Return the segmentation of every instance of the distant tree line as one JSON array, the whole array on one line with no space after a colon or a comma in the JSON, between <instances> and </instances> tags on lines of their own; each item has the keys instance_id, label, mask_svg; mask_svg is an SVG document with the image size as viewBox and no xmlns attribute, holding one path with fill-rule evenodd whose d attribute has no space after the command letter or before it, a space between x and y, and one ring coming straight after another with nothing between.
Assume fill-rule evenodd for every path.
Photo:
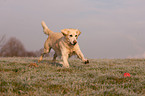
<instances>
[{"instance_id":1,"label":"distant tree line","mask_svg":"<svg viewBox=\"0 0 145 96\"><path fill-rule=\"evenodd\" d=\"M2 45L1 46L0 52L0 56L5 57L15 57L13 56L19 57L17 56L22 57L28 57L35 56L37 55L33 52L30 52L26 51L22 43L17 39L13 37L11 38L7 41L7 42ZM2 39L1 42L2 44Z\"/></svg>"},{"instance_id":2,"label":"distant tree line","mask_svg":"<svg viewBox=\"0 0 145 96\"><path fill-rule=\"evenodd\" d=\"M41 54L43 50L43 48L37 51L27 51L23 45L19 40L14 37L10 38L6 43L5 40L5 36L1 36L3 37L0 37L0 57L39 57ZM52 56L53 53L50 53L49 56ZM45 55L48 56L48 55L49 54Z\"/></svg>"}]
</instances>

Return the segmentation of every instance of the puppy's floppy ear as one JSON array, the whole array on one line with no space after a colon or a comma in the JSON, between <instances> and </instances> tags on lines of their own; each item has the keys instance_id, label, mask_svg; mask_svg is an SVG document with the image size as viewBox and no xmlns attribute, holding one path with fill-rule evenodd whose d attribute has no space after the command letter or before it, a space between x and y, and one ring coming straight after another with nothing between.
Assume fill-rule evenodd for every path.
<instances>
[{"instance_id":1,"label":"puppy's floppy ear","mask_svg":"<svg viewBox=\"0 0 145 96\"><path fill-rule=\"evenodd\" d=\"M61 33L65 36L68 34L68 30L67 29L63 29L62 31L61 29Z\"/></svg>"},{"instance_id":2,"label":"puppy's floppy ear","mask_svg":"<svg viewBox=\"0 0 145 96\"><path fill-rule=\"evenodd\" d=\"M77 32L78 36L82 33L78 30Z\"/></svg>"}]
</instances>

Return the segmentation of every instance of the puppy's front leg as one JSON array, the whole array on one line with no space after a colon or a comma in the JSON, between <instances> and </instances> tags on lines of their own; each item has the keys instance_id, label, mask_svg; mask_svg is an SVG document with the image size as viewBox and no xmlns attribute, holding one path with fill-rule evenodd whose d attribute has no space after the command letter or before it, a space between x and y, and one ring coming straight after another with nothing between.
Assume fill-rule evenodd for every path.
<instances>
[{"instance_id":1,"label":"puppy's front leg","mask_svg":"<svg viewBox=\"0 0 145 96\"><path fill-rule=\"evenodd\" d=\"M89 63L89 60L85 59L83 54L80 49L81 48L77 48L77 50L75 51L77 55L85 64Z\"/></svg>"},{"instance_id":2,"label":"puppy's front leg","mask_svg":"<svg viewBox=\"0 0 145 96\"><path fill-rule=\"evenodd\" d=\"M68 56L67 52L63 51L62 52L63 65L64 67L69 68L68 57Z\"/></svg>"}]
</instances>

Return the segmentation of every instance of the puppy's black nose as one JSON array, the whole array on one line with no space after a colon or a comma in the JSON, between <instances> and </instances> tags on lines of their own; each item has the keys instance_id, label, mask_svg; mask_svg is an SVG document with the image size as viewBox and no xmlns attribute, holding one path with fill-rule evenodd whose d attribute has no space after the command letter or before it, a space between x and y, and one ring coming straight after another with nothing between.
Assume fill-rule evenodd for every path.
<instances>
[{"instance_id":1,"label":"puppy's black nose","mask_svg":"<svg viewBox=\"0 0 145 96\"><path fill-rule=\"evenodd\" d=\"M76 40L73 41L74 45L78 42Z\"/></svg>"}]
</instances>

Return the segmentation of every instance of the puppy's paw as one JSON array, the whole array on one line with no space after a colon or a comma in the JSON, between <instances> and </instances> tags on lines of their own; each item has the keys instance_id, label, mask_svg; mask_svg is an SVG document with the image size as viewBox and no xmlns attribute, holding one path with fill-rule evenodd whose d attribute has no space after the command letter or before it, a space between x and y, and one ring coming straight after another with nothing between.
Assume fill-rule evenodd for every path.
<instances>
[{"instance_id":1,"label":"puppy's paw","mask_svg":"<svg viewBox=\"0 0 145 96\"><path fill-rule=\"evenodd\" d=\"M64 68L69 68L69 65L63 65Z\"/></svg>"},{"instance_id":2,"label":"puppy's paw","mask_svg":"<svg viewBox=\"0 0 145 96\"><path fill-rule=\"evenodd\" d=\"M83 63L88 64L89 62L89 60L85 60L85 62Z\"/></svg>"}]
</instances>

